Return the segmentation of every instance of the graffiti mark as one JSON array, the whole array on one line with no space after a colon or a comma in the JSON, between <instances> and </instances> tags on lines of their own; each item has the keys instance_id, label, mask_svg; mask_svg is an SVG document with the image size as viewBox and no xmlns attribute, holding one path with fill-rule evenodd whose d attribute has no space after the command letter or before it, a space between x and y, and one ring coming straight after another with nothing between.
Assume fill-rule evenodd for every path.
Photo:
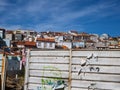
<instances>
[{"instance_id":1,"label":"graffiti mark","mask_svg":"<svg viewBox=\"0 0 120 90\"><path fill-rule=\"evenodd\" d=\"M96 90L96 83L92 83L88 86L88 90Z\"/></svg>"},{"instance_id":2,"label":"graffiti mark","mask_svg":"<svg viewBox=\"0 0 120 90\"><path fill-rule=\"evenodd\" d=\"M91 72L92 71L94 70L94 67L91 67L89 68Z\"/></svg>"},{"instance_id":3,"label":"graffiti mark","mask_svg":"<svg viewBox=\"0 0 120 90\"><path fill-rule=\"evenodd\" d=\"M78 72L78 75L81 75L81 73L85 73L84 74L85 77L86 69L89 65L90 66L90 61L94 61L94 59L97 63L98 61L98 56L92 53L93 54L88 55L86 59L84 61L82 58L81 63L81 67ZM99 72L100 70L100 68L98 67L90 67L89 70L92 71L94 71Z\"/></svg>"},{"instance_id":4,"label":"graffiti mark","mask_svg":"<svg viewBox=\"0 0 120 90\"><path fill-rule=\"evenodd\" d=\"M79 76L82 72L82 69L80 69L78 73Z\"/></svg>"},{"instance_id":5,"label":"graffiti mark","mask_svg":"<svg viewBox=\"0 0 120 90\"><path fill-rule=\"evenodd\" d=\"M96 67L96 71L99 72L100 70L100 68L98 67Z\"/></svg>"},{"instance_id":6,"label":"graffiti mark","mask_svg":"<svg viewBox=\"0 0 120 90\"><path fill-rule=\"evenodd\" d=\"M37 87L37 90L58 90L56 89L64 90L64 89L67 85L63 79L62 81L62 76L61 72L58 68L51 66L45 66L44 68L43 66L43 71L42 76L43 76L41 80L41 84L42 83L40 87ZM45 78L44 77L46 73L45 74L45 70L50 70L50 74L51 73L53 77Z\"/></svg>"},{"instance_id":7,"label":"graffiti mark","mask_svg":"<svg viewBox=\"0 0 120 90\"><path fill-rule=\"evenodd\" d=\"M100 68L98 67L89 67L90 71L92 71L99 72L100 70Z\"/></svg>"}]
</instances>

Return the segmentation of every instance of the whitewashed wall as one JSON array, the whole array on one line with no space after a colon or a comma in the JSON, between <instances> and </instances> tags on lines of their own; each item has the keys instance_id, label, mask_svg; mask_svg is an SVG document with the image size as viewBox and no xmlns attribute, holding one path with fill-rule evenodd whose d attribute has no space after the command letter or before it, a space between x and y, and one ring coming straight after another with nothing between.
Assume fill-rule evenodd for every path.
<instances>
[{"instance_id":1,"label":"whitewashed wall","mask_svg":"<svg viewBox=\"0 0 120 90\"><path fill-rule=\"evenodd\" d=\"M37 44L37 48L46 49L55 49L55 43L53 42L43 42L37 41L36 46ZM45 44L46 44L46 45L45 46ZM51 44L53 45L50 45Z\"/></svg>"},{"instance_id":2,"label":"whitewashed wall","mask_svg":"<svg viewBox=\"0 0 120 90\"><path fill-rule=\"evenodd\" d=\"M120 90L120 51L86 51L80 50L82 51L66 50L61 50L41 51L33 50L28 53L28 57L26 67L25 87L24 89L27 90L56 90L54 89L49 89L56 85L56 88L62 87L64 86L65 88L60 90ZM84 63L82 62L87 60L87 65L83 66L80 66ZM88 56L91 59L87 59ZM79 72L81 69L81 73Z\"/></svg>"},{"instance_id":3,"label":"whitewashed wall","mask_svg":"<svg viewBox=\"0 0 120 90\"><path fill-rule=\"evenodd\" d=\"M69 49L73 48L72 47L72 42L67 41L65 42L58 42L57 45L60 46L65 46Z\"/></svg>"}]
</instances>

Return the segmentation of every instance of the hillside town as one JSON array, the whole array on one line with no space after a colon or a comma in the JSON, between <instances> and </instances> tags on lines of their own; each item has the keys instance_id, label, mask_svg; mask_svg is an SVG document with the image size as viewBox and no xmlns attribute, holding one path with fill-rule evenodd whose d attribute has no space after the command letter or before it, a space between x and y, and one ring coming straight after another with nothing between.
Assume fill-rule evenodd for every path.
<instances>
[{"instance_id":1,"label":"hillside town","mask_svg":"<svg viewBox=\"0 0 120 90\"><path fill-rule=\"evenodd\" d=\"M120 29L120 0L0 0L0 90L120 90Z\"/></svg>"},{"instance_id":2,"label":"hillside town","mask_svg":"<svg viewBox=\"0 0 120 90\"><path fill-rule=\"evenodd\" d=\"M26 64L27 50L28 49L34 49L47 50L49 51L58 49L59 50L67 50L71 49L80 50L98 50L96 51L103 50L120 50L120 37L111 37L110 35L106 34L99 35L97 34L91 34L84 32L78 32L75 30L71 30L67 32L57 32L49 31L41 32L37 32L33 30L7 30L3 28L0 28L0 60L3 60L3 56L6 56L7 63L6 66L7 66L6 71L6 88L11 88L9 90L13 90L13 88L16 88L16 90L23 90L24 82L24 72ZM1 77L2 79L4 75L1 74ZM3 79L2 85L4 84L4 80ZM0 66L1 69L4 66ZM1 73L2 73L2 71L0 72ZM7 90L9 89L5 89Z\"/></svg>"},{"instance_id":3,"label":"hillside town","mask_svg":"<svg viewBox=\"0 0 120 90\"><path fill-rule=\"evenodd\" d=\"M90 34L85 32L81 32L79 33L76 31L71 30L67 32L54 32L50 31L42 32L38 32L31 30L6 30L2 28L0 28L0 38L1 36L0 45L0 49L7 47L5 48L8 48L4 50L7 52L11 52L17 50L17 48L32 48L49 49L119 49L120 47L120 37L112 37L107 34L97 35L99 34Z\"/></svg>"}]
</instances>

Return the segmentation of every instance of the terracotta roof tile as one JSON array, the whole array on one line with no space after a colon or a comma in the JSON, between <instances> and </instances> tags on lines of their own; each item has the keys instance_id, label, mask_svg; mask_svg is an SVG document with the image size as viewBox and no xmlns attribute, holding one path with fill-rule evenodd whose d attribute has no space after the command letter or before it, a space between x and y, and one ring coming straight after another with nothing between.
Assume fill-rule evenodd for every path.
<instances>
[{"instance_id":1,"label":"terracotta roof tile","mask_svg":"<svg viewBox=\"0 0 120 90\"><path fill-rule=\"evenodd\" d=\"M25 42L21 41L16 42L17 45L25 45Z\"/></svg>"},{"instance_id":2,"label":"terracotta roof tile","mask_svg":"<svg viewBox=\"0 0 120 90\"><path fill-rule=\"evenodd\" d=\"M55 42L55 39L43 38L37 38L37 41L49 42Z\"/></svg>"},{"instance_id":3,"label":"terracotta roof tile","mask_svg":"<svg viewBox=\"0 0 120 90\"><path fill-rule=\"evenodd\" d=\"M73 40L73 42L82 42L82 40Z\"/></svg>"},{"instance_id":4,"label":"terracotta roof tile","mask_svg":"<svg viewBox=\"0 0 120 90\"><path fill-rule=\"evenodd\" d=\"M36 46L36 42L32 41L31 42L27 41L25 41L25 46Z\"/></svg>"}]
</instances>

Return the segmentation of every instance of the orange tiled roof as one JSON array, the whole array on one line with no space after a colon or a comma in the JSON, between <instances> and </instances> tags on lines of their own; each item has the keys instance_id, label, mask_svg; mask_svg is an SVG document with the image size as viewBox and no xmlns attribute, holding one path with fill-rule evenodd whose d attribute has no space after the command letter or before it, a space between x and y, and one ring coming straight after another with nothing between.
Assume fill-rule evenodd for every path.
<instances>
[{"instance_id":1,"label":"orange tiled roof","mask_svg":"<svg viewBox=\"0 0 120 90\"><path fill-rule=\"evenodd\" d=\"M95 42L91 40L87 40L86 42L91 43L95 43Z\"/></svg>"},{"instance_id":2,"label":"orange tiled roof","mask_svg":"<svg viewBox=\"0 0 120 90\"><path fill-rule=\"evenodd\" d=\"M5 52L6 55L17 56L19 55L20 57L21 53L19 52L13 52L11 53Z\"/></svg>"},{"instance_id":3,"label":"orange tiled roof","mask_svg":"<svg viewBox=\"0 0 120 90\"><path fill-rule=\"evenodd\" d=\"M90 36L90 35L84 32L81 33L76 36Z\"/></svg>"},{"instance_id":4,"label":"orange tiled roof","mask_svg":"<svg viewBox=\"0 0 120 90\"><path fill-rule=\"evenodd\" d=\"M82 40L73 40L73 42L82 42Z\"/></svg>"},{"instance_id":5,"label":"orange tiled roof","mask_svg":"<svg viewBox=\"0 0 120 90\"><path fill-rule=\"evenodd\" d=\"M117 45L120 46L120 44Z\"/></svg>"},{"instance_id":6,"label":"orange tiled roof","mask_svg":"<svg viewBox=\"0 0 120 90\"><path fill-rule=\"evenodd\" d=\"M25 41L25 44L23 45L32 46L36 46L36 42L32 41L31 42L29 41Z\"/></svg>"},{"instance_id":7,"label":"orange tiled roof","mask_svg":"<svg viewBox=\"0 0 120 90\"><path fill-rule=\"evenodd\" d=\"M49 42L55 42L55 39L43 38L37 38L37 41Z\"/></svg>"},{"instance_id":8,"label":"orange tiled roof","mask_svg":"<svg viewBox=\"0 0 120 90\"><path fill-rule=\"evenodd\" d=\"M2 52L1 50L0 54L4 54L3 50Z\"/></svg>"},{"instance_id":9,"label":"orange tiled roof","mask_svg":"<svg viewBox=\"0 0 120 90\"><path fill-rule=\"evenodd\" d=\"M26 43L23 41L19 41L15 43L18 45L24 45Z\"/></svg>"}]
</instances>

